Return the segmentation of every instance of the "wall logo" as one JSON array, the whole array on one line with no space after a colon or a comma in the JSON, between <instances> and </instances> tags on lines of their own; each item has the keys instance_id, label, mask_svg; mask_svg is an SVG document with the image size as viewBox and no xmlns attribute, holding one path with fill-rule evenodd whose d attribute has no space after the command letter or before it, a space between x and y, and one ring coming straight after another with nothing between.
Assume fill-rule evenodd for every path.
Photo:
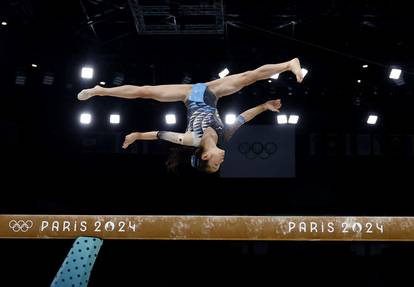
<instances>
[{"instance_id":1,"label":"wall logo","mask_svg":"<svg viewBox=\"0 0 414 287\"><path fill-rule=\"evenodd\" d=\"M245 156L247 158L251 160L258 158L263 159L263 160L268 159L271 155L276 153L278 149L277 144L274 142L265 142L267 143L257 142L250 143L246 142L243 142L239 144L238 148L239 152Z\"/></svg>"},{"instance_id":2,"label":"wall logo","mask_svg":"<svg viewBox=\"0 0 414 287\"><path fill-rule=\"evenodd\" d=\"M33 227L33 221L29 220L25 221L24 220L20 220L16 221L17 220L11 220L9 223L9 228L15 232L26 232L31 228Z\"/></svg>"}]
</instances>

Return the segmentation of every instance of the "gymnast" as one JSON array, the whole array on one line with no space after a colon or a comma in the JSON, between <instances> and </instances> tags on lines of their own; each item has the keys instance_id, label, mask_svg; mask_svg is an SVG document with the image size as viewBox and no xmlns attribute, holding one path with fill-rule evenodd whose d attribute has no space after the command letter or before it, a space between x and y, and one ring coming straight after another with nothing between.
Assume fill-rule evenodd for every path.
<instances>
[{"instance_id":1,"label":"gymnast","mask_svg":"<svg viewBox=\"0 0 414 287\"><path fill-rule=\"evenodd\" d=\"M223 148L224 142L228 141L234 133L240 126L249 121L262 112L267 111L279 112L282 105L280 100L271 100L245 111L237 116L235 123L228 127L224 126L217 111L217 103L220 98L233 94L245 87L258 81L268 79L273 75L288 71L295 73L297 82L302 82L303 76L299 59L295 58L283 63L264 65L254 70L232 75L205 83L150 86L137 86L127 85L110 88L106 88L99 86L89 89L83 89L76 98L83 101L95 96L110 96L129 99L152 99L163 102L170 102L181 101L187 106L187 128L185 133L179 133L167 131L134 132L127 135L123 144L124 149L137 140L164 140L180 145L181 153L188 156L184 160L197 170L208 173L213 173L218 171L225 155ZM172 153L167 161L167 169L174 171L184 159Z\"/></svg>"}]
</instances>

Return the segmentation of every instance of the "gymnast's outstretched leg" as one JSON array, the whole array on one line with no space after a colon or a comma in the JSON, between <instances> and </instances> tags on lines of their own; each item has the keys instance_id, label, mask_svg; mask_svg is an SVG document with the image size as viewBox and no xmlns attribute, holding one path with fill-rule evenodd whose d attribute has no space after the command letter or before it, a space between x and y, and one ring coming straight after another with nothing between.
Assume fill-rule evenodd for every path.
<instances>
[{"instance_id":1,"label":"gymnast's outstretched leg","mask_svg":"<svg viewBox=\"0 0 414 287\"><path fill-rule=\"evenodd\" d=\"M218 98L236 93L243 88L256 82L256 81L268 79L273 75L287 71L290 71L294 73L298 82L302 82L303 78L300 64L299 59L295 58L290 61L282 63L276 64L270 64L264 65L254 70L248 71L243 73L232 75L213 81L206 83L209 88Z\"/></svg>"},{"instance_id":2,"label":"gymnast's outstretched leg","mask_svg":"<svg viewBox=\"0 0 414 287\"><path fill-rule=\"evenodd\" d=\"M111 88L107 88L99 86L95 86L94 88L82 90L78 95L78 100L86 100L92 97L97 96L109 96L130 99L142 98L145 99L152 99L163 102L185 101L187 97L191 91L191 85L187 84L179 84L177 85L170 85L148 86L141 86L125 85Z\"/></svg>"}]
</instances>

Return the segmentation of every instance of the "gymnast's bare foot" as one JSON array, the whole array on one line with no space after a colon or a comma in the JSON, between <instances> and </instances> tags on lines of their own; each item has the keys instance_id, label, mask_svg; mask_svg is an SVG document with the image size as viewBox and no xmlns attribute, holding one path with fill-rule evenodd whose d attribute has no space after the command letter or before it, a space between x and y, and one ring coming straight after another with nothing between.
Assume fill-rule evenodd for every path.
<instances>
[{"instance_id":1,"label":"gymnast's bare foot","mask_svg":"<svg viewBox=\"0 0 414 287\"><path fill-rule=\"evenodd\" d=\"M289 64L290 68L290 72L291 70L296 76L297 82L300 83L303 81L303 74L301 68L300 62L298 58L295 58L291 60Z\"/></svg>"},{"instance_id":2,"label":"gymnast's bare foot","mask_svg":"<svg viewBox=\"0 0 414 287\"><path fill-rule=\"evenodd\" d=\"M100 95L100 90L103 88L98 85L97 85L93 88L89 89L85 89L80 92L77 96L78 100L84 101L87 100L92 97L98 95Z\"/></svg>"}]
</instances>

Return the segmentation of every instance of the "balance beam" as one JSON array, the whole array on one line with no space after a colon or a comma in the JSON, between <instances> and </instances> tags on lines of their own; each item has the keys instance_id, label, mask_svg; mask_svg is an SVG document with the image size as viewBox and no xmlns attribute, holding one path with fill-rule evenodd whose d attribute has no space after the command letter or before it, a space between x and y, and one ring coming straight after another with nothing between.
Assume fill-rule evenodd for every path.
<instances>
[{"instance_id":1,"label":"balance beam","mask_svg":"<svg viewBox=\"0 0 414 287\"><path fill-rule=\"evenodd\" d=\"M414 241L414 217L351 217L323 216L196 216L124 215L0 215L0 238L53 239L72 239L82 236L97 237L103 239L160 240L283 240L320 241Z\"/></svg>"}]
</instances>

